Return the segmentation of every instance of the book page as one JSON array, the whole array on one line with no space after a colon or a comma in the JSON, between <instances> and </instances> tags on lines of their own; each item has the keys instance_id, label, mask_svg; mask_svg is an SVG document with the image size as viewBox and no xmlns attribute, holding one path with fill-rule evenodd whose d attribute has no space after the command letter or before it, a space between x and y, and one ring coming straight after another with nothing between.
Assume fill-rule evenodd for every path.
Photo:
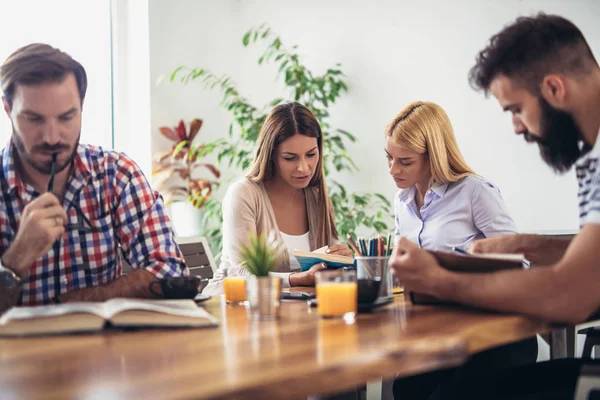
<instances>
[{"instance_id":1,"label":"book page","mask_svg":"<svg viewBox=\"0 0 600 400\"><path fill-rule=\"evenodd\" d=\"M105 312L104 303L84 302L78 302L80 303L60 304L54 304L41 306L27 307L14 307L4 313L0 319L0 325L12 320L22 320L38 318L58 316L67 314L78 313L88 313L96 315L106 319L108 318Z\"/></svg>"},{"instance_id":2,"label":"book page","mask_svg":"<svg viewBox=\"0 0 600 400\"><path fill-rule=\"evenodd\" d=\"M321 254L326 254L325 251L327 250L328 246L324 246L320 248L313 251L312 252L312 253Z\"/></svg>"},{"instance_id":3,"label":"book page","mask_svg":"<svg viewBox=\"0 0 600 400\"><path fill-rule=\"evenodd\" d=\"M312 252L308 252L296 249L291 254L297 258L305 258L313 260L319 260L327 262L344 263L350 265L354 263L354 257L348 256L337 255L333 254L317 253L316 251Z\"/></svg>"},{"instance_id":4,"label":"book page","mask_svg":"<svg viewBox=\"0 0 600 400\"><path fill-rule=\"evenodd\" d=\"M483 253L485 254L476 253L471 255L477 257L481 258L485 258L502 260L513 261L523 261L524 259L524 254L520 254L500 253Z\"/></svg>"},{"instance_id":5,"label":"book page","mask_svg":"<svg viewBox=\"0 0 600 400\"><path fill-rule=\"evenodd\" d=\"M105 303L107 319L112 317L121 312L133 310L144 311L149 311L178 316L204 318L216 321L214 317L196 304L193 300L189 299L177 300L148 300L134 299L119 298L110 300Z\"/></svg>"}]
</instances>

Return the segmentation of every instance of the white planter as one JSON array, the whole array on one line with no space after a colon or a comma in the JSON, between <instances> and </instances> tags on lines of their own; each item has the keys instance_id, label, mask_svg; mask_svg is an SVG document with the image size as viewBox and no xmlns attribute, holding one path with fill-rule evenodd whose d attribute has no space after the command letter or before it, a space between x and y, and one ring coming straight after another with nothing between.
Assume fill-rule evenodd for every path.
<instances>
[{"instance_id":1,"label":"white planter","mask_svg":"<svg viewBox=\"0 0 600 400\"><path fill-rule=\"evenodd\" d=\"M182 201L180 202L176 202L167 207L167 212L170 218L176 236L180 237L197 236L201 233L201 211L197 209L188 201Z\"/></svg>"}]
</instances>

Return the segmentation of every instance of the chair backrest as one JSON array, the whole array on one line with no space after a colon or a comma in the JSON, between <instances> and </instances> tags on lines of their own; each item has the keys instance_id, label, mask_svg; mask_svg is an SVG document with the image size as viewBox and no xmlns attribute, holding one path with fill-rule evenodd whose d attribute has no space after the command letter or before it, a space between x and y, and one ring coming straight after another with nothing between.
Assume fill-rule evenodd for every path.
<instances>
[{"instance_id":1,"label":"chair backrest","mask_svg":"<svg viewBox=\"0 0 600 400\"><path fill-rule=\"evenodd\" d=\"M192 237L178 237L176 240L182 252L191 275L198 275L210 279L213 277L213 273L217 268L209 245L205 237L197 236ZM119 249L119 257L121 258L123 269L123 275L133 270Z\"/></svg>"},{"instance_id":2,"label":"chair backrest","mask_svg":"<svg viewBox=\"0 0 600 400\"><path fill-rule=\"evenodd\" d=\"M187 265L190 271L190 275L198 275L209 279L213 277L213 274L217 267L215 264L213 256L207 241L205 237L197 236L192 237L178 237L176 240L182 252Z\"/></svg>"}]
</instances>

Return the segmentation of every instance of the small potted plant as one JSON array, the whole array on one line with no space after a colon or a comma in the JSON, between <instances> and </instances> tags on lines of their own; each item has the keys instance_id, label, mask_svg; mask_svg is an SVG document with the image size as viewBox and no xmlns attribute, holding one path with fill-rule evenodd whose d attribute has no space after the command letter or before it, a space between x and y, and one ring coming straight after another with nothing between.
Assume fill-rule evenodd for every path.
<instances>
[{"instance_id":1,"label":"small potted plant","mask_svg":"<svg viewBox=\"0 0 600 400\"><path fill-rule=\"evenodd\" d=\"M250 232L248 243L242 245L239 254L244 266L251 274L247 281L247 296L249 307L249 318L260 320L278 318L279 314L282 278L270 276L282 252L282 245L276 242L274 233L268 236L264 233L259 235Z\"/></svg>"},{"instance_id":2,"label":"small potted plant","mask_svg":"<svg viewBox=\"0 0 600 400\"><path fill-rule=\"evenodd\" d=\"M161 126L159 129L163 136L172 142L172 146L169 151L158 154L155 158L155 167L152 173L152 180L154 185L164 197L165 205L170 207L172 221L178 236L190 236L199 233L201 217L196 210L200 210L211 196L213 189L220 177L220 171L213 165L205 161L204 157L213 151L217 144L197 144L197 136L202 126L202 119L193 119L188 125L181 119L176 127Z\"/></svg>"},{"instance_id":3,"label":"small potted plant","mask_svg":"<svg viewBox=\"0 0 600 400\"><path fill-rule=\"evenodd\" d=\"M205 162L201 159L214 150L215 144L208 145L202 144L195 145L194 141L204 122L200 119L193 119L189 124L189 130L182 119L175 128L164 126L159 128L160 132L168 139L174 142L171 150L157 155L156 160L157 164L152 173L154 183L160 188L164 195L166 204L187 199L197 208L201 208L210 196L212 192L212 187L216 180L220 178L220 172L214 165ZM197 175L199 169L204 169L212 174L213 179ZM179 182L172 182L170 178L179 178Z\"/></svg>"}]
</instances>

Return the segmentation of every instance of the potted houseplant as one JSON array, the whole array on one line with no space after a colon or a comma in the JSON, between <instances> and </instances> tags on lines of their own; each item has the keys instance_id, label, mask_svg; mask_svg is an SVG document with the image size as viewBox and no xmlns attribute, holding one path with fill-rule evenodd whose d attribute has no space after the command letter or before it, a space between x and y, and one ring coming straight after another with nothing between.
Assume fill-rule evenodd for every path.
<instances>
[{"instance_id":1,"label":"potted houseplant","mask_svg":"<svg viewBox=\"0 0 600 400\"><path fill-rule=\"evenodd\" d=\"M308 107L320 122L324 140L323 160L329 195L333 205L339 237L343 238L362 229L374 230L380 233L387 233L393 217L390 213L393 208L391 202L383 194L370 192L360 193L349 189L343 184L332 177L333 173L352 173L358 169L347 150L347 144L356 142L356 137L346 130L333 128L330 115L334 114L333 105L348 92L348 80L339 63L319 74L303 62L297 46L286 47L281 38L268 26L264 24L246 32L242 40L244 48L261 42L266 48L258 60L258 64L273 64L273 71L286 89L284 97L273 94L272 100L264 104L256 104L244 96L230 76L215 74L203 67L189 67L181 64L168 75L170 82L197 83L205 90L219 90L222 95L221 105L232 115L228 140L219 139L219 143L215 148L219 165L240 169L239 175L250 166L261 128L268 114L275 105L291 100L297 101ZM206 203L203 232L216 252L220 252L222 240L221 230L222 218L220 200L213 197ZM157 80L165 79L165 74Z\"/></svg>"},{"instance_id":2,"label":"potted houseplant","mask_svg":"<svg viewBox=\"0 0 600 400\"><path fill-rule=\"evenodd\" d=\"M253 233L249 233L249 241L241 246L239 255L244 267L251 275L247 281L247 296L249 308L249 318L258 320L278 318L279 312L282 282L280 277L275 277L270 275L279 259L282 252L281 244L277 243L274 233L267 235L263 233L259 235Z\"/></svg>"},{"instance_id":3,"label":"potted houseplant","mask_svg":"<svg viewBox=\"0 0 600 400\"><path fill-rule=\"evenodd\" d=\"M171 207L171 213L174 214L173 206L177 204L198 209L203 207L212 194L213 188L221 174L215 166L203 160L204 156L213 151L217 143L209 144L193 144L203 122L201 119L193 119L189 124L189 128L182 119L175 128L164 126L159 128L162 135L174 143L168 152L159 153L155 158L155 167L152 172L152 180L155 186L164 197L166 205ZM195 234L199 232L187 232L192 224L189 216L177 217L172 215L178 236L185 236ZM196 220L200 223L200 215Z\"/></svg>"}]
</instances>

